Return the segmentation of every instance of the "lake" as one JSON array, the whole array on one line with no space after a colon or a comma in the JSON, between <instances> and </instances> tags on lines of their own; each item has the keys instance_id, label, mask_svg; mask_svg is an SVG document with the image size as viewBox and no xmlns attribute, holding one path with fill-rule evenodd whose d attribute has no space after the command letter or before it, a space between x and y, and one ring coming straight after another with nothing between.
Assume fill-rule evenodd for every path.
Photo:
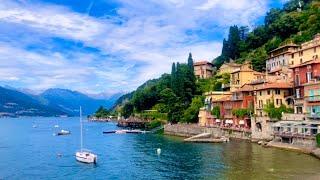
<instances>
[{"instance_id":1,"label":"lake","mask_svg":"<svg viewBox=\"0 0 320 180\"><path fill-rule=\"evenodd\" d=\"M302 179L318 179L320 175L320 160L305 154L271 148L264 148L255 144L242 141L233 141L222 144L202 144L184 143L181 138L151 134L103 134L102 131L117 129L116 124L112 123L84 122L84 147L98 154L98 165L83 164L76 161L74 155L80 145L80 131L78 118L42 118L38 117L28 118L8 118L0 119L0 152L1 156L0 167L0 179ZM72 135L66 136L54 136L54 133L61 129L70 130ZM161 148L162 152L158 157L156 152L156 148ZM33 124L37 124L38 128L32 128ZM60 128L54 128L57 123Z\"/></svg>"}]
</instances>

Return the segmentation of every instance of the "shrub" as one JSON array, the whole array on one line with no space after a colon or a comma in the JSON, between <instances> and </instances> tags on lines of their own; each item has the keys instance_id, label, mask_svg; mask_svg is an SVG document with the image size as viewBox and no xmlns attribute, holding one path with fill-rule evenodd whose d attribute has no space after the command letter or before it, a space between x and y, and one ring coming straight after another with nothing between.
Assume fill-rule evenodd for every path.
<instances>
[{"instance_id":1,"label":"shrub","mask_svg":"<svg viewBox=\"0 0 320 180\"><path fill-rule=\"evenodd\" d=\"M320 134L319 132L316 136L316 142L318 147L320 147Z\"/></svg>"}]
</instances>

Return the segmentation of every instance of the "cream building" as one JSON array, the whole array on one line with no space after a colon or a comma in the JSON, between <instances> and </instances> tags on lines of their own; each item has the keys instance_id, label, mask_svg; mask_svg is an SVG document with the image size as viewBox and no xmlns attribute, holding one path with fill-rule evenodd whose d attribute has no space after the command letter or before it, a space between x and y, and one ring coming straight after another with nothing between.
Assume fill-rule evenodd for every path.
<instances>
[{"instance_id":1,"label":"cream building","mask_svg":"<svg viewBox=\"0 0 320 180\"><path fill-rule=\"evenodd\" d=\"M275 74L280 72L286 68L287 69L290 63L292 54L293 53L297 50L299 46L295 44L287 44L271 51L268 54L268 59L266 59L266 69L269 74Z\"/></svg>"},{"instance_id":2,"label":"cream building","mask_svg":"<svg viewBox=\"0 0 320 180\"><path fill-rule=\"evenodd\" d=\"M224 63L219 69L218 74L222 74L226 73L229 74L238 68L241 67L241 64L239 64L231 62L232 63Z\"/></svg>"},{"instance_id":3,"label":"cream building","mask_svg":"<svg viewBox=\"0 0 320 180\"><path fill-rule=\"evenodd\" d=\"M199 62L195 62L194 65L194 73L197 78L204 79L209 78L213 76L213 64L207 61L201 61Z\"/></svg>"}]
</instances>

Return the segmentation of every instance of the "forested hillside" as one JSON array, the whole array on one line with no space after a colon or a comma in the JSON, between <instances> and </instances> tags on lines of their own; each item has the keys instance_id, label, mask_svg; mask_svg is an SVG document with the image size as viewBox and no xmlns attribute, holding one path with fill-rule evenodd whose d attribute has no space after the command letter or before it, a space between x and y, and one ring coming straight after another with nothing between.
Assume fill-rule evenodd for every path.
<instances>
[{"instance_id":1,"label":"forested hillside","mask_svg":"<svg viewBox=\"0 0 320 180\"><path fill-rule=\"evenodd\" d=\"M232 59L239 63L243 62L245 60L251 60L254 70L261 71L265 70L265 60L267 57L267 52L280 46L291 42L299 44L312 39L314 35L320 32L320 4L319 0L299 0L291 0L286 3L282 9L272 9L267 13L263 24L255 28L250 33L248 27L244 26L231 26L229 30L229 34L227 39L224 39L221 55L213 60L213 64L219 67L226 61Z\"/></svg>"}]
</instances>

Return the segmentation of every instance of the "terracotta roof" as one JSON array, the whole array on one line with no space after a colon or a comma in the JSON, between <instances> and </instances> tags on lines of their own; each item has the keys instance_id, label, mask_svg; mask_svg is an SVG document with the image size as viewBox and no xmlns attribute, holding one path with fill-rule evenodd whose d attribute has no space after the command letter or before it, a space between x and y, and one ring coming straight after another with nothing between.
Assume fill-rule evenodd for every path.
<instances>
[{"instance_id":1,"label":"terracotta roof","mask_svg":"<svg viewBox=\"0 0 320 180\"><path fill-rule=\"evenodd\" d=\"M217 102L230 101L231 100L231 96L225 96L221 98L216 100L212 100L212 102Z\"/></svg>"},{"instance_id":2,"label":"terracotta roof","mask_svg":"<svg viewBox=\"0 0 320 180\"><path fill-rule=\"evenodd\" d=\"M287 44L279 47L275 49L268 52L269 53L271 53L280 49L287 47L298 47L300 46L292 43L291 44Z\"/></svg>"},{"instance_id":3,"label":"terracotta roof","mask_svg":"<svg viewBox=\"0 0 320 180\"><path fill-rule=\"evenodd\" d=\"M298 65L289 67L289 68L293 69L292 68L300 67L312 64L316 64L320 63L320 60L318 59L316 60L310 60L305 62Z\"/></svg>"},{"instance_id":4,"label":"terracotta roof","mask_svg":"<svg viewBox=\"0 0 320 180\"><path fill-rule=\"evenodd\" d=\"M195 62L194 65L202 65L211 64L212 66L212 63L207 61L197 61L199 62Z\"/></svg>"},{"instance_id":5,"label":"terracotta roof","mask_svg":"<svg viewBox=\"0 0 320 180\"><path fill-rule=\"evenodd\" d=\"M254 90L258 90L271 89L286 89L293 88L293 84L289 83L267 83L263 84L260 88L259 86L257 89Z\"/></svg>"},{"instance_id":6,"label":"terracotta roof","mask_svg":"<svg viewBox=\"0 0 320 180\"><path fill-rule=\"evenodd\" d=\"M239 92L248 92L253 91L253 86L252 85L244 84L241 88L236 91Z\"/></svg>"}]
</instances>

